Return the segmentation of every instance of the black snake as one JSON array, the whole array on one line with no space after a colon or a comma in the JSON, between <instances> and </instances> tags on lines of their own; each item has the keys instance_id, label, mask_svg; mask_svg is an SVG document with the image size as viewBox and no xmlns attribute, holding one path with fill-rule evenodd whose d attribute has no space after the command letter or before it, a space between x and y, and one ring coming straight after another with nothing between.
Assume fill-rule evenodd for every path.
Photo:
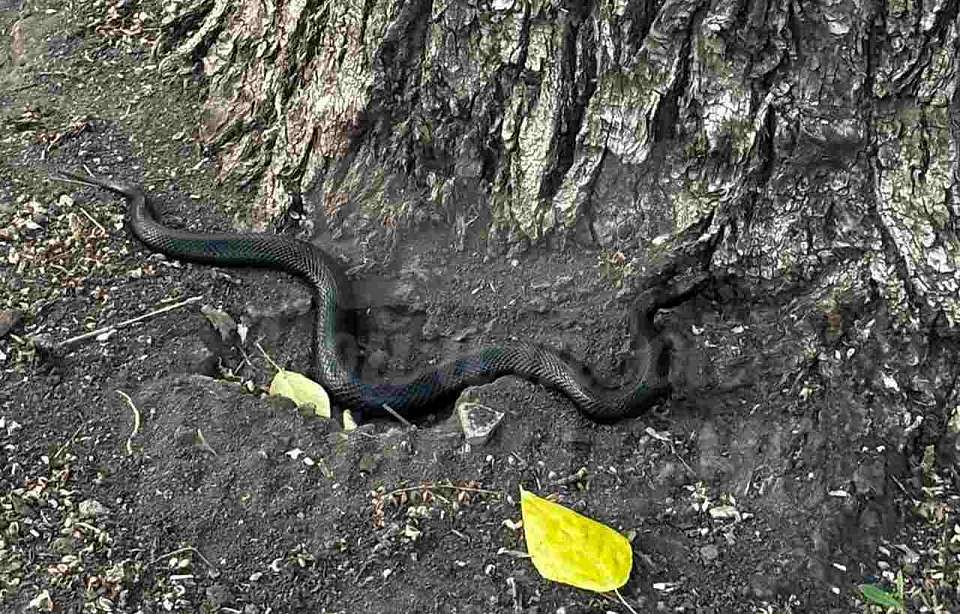
<instances>
[{"instance_id":1,"label":"black snake","mask_svg":"<svg viewBox=\"0 0 960 614\"><path fill-rule=\"evenodd\" d=\"M362 381L358 374L345 366L338 347L338 300L345 296L334 272L336 265L328 255L311 243L279 235L260 233L194 233L169 228L158 222L149 199L138 186L60 171L51 178L87 186L103 188L125 197L129 204L129 222L134 235L150 249L178 259L215 265L264 267L294 274L307 280L317 292L317 315L315 325L315 375L325 390L340 407L358 412L362 418L388 416L387 406L404 417L416 416L453 400L466 387L490 382L503 376L512 375L558 390L570 399L587 418L597 422L609 422L638 415L669 395L670 387L663 360L668 348L656 335L647 334L649 344L645 372L636 384L625 393L603 390L591 385L587 374L551 350L532 344L493 345L462 355L431 370L425 370L403 383L373 382ZM636 317L643 333L653 332L653 315L662 305L653 305Z\"/></svg>"}]
</instances>

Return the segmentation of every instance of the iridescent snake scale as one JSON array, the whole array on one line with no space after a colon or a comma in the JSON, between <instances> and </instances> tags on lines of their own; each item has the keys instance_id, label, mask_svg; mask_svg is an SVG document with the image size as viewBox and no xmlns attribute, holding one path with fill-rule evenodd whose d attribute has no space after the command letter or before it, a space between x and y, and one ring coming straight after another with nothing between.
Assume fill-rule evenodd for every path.
<instances>
[{"instance_id":1,"label":"iridescent snake scale","mask_svg":"<svg viewBox=\"0 0 960 614\"><path fill-rule=\"evenodd\" d=\"M403 383L363 381L359 375L346 367L338 349L338 298L345 296L334 272L336 264L325 252L313 244L286 236L262 233L193 233L169 228L158 222L152 204L140 187L133 185L59 171L52 179L107 189L127 199L129 222L133 234L151 250L182 260L213 265L262 267L290 273L305 279L316 290L317 312L314 331L315 376L334 401L341 407L358 413L360 418L387 417L386 405L404 417L416 417L452 401L463 389L511 375L558 390L572 401L584 416L596 422L611 422L640 414L667 397L671 388L662 362L668 348L657 334L649 334L645 372L631 388L620 393L591 385L585 372L549 349L533 344L492 345L461 355L434 368L422 371ZM666 304L655 304L636 314L641 332L652 333L654 313Z\"/></svg>"}]
</instances>

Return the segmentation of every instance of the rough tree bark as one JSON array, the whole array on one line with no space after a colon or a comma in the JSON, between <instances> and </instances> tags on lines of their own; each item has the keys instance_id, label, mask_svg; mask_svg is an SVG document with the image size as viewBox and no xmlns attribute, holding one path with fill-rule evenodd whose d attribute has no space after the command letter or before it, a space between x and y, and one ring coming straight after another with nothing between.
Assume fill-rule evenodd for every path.
<instances>
[{"instance_id":1,"label":"rough tree bark","mask_svg":"<svg viewBox=\"0 0 960 614\"><path fill-rule=\"evenodd\" d=\"M953 326L960 317L955 229L960 211L956 185L957 91L957 3L835 2L819 7L800 4L735 1L640 2L443 2L418 1L280 2L206 0L185 8L166 25L170 42L185 37L166 62L199 57L210 85L201 137L222 147L222 170L258 183L268 204L250 213L260 225L284 211L292 195L310 191L328 214L349 201L389 223L401 223L430 210L462 214L468 210L489 211L492 225L515 240L580 230L580 236L609 247L631 248L711 216L702 236L723 236L713 257L714 266L747 269L760 276L804 279L833 268L874 279L904 322L929 323L940 314Z\"/></svg>"},{"instance_id":2,"label":"rough tree bark","mask_svg":"<svg viewBox=\"0 0 960 614\"><path fill-rule=\"evenodd\" d=\"M957 386L957 327L960 322L960 116L958 3L951 0L836 0L818 3L758 0L275 0L197 0L182 3L165 24L166 67L201 71L209 86L201 138L219 147L222 176L258 184L260 198L249 219L262 227L302 198L310 219L357 220L394 229L437 215L462 225L478 217L493 246L523 246L548 239L555 248L572 241L623 253L638 286L691 269L726 281L715 297L741 320L761 348L749 361L760 380L724 424L706 418L699 430L700 464L737 489L763 483L757 506L783 516L785 531L766 552L777 568L755 580L754 591L778 590L792 573L840 584L838 561L844 554L875 561L875 545L894 515L889 475L902 476L930 448L949 462L956 453L951 421L960 411ZM698 342L706 381L726 381L742 349L728 337L722 343ZM709 401L723 407L723 390Z\"/></svg>"}]
</instances>

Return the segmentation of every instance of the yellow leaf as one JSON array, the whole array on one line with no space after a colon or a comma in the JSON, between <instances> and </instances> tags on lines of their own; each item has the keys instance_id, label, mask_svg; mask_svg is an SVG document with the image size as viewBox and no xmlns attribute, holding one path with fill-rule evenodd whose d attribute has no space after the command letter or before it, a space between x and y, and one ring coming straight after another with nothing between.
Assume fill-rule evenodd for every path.
<instances>
[{"instance_id":1,"label":"yellow leaf","mask_svg":"<svg viewBox=\"0 0 960 614\"><path fill-rule=\"evenodd\" d=\"M346 433L357 429L357 425L355 421L352 416L352 413L348 410L344 410L343 415L343 429Z\"/></svg>"},{"instance_id":2,"label":"yellow leaf","mask_svg":"<svg viewBox=\"0 0 960 614\"><path fill-rule=\"evenodd\" d=\"M632 550L629 541L615 530L569 509L541 498L521 488L521 510L528 551L538 572L547 579L598 592L605 592L618 588L627 582L632 568Z\"/></svg>"},{"instance_id":3,"label":"yellow leaf","mask_svg":"<svg viewBox=\"0 0 960 614\"><path fill-rule=\"evenodd\" d=\"M316 415L328 418L330 417L330 402L327 393L319 384L299 373L280 369L273 378L269 391L270 395L280 396L290 399L299 407L312 406Z\"/></svg>"}]
</instances>

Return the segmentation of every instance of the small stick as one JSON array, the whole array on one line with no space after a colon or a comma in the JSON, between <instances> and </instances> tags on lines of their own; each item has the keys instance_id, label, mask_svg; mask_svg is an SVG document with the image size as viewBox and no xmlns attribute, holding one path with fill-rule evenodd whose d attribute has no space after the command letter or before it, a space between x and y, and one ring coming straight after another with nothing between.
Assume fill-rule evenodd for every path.
<instances>
[{"instance_id":1,"label":"small stick","mask_svg":"<svg viewBox=\"0 0 960 614\"><path fill-rule=\"evenodd\" d=\"M890 476L895 483L901 490L904 494L913 499L913 497L909 494L907 490L899 480L895 476L891 474Z\"/></svg>"},{"instance_id":2,"label":"small stick","mask_svg":"<svg viewBox=\"0 0 960 614\"><path fill-rule=\"evenodd\" d=\"M129 395L120 390L116 390L117 394L123 398L134 413L134 420L133 431L128 437L126 443L126 448L128 455L133 455L132 439L139 433L141 422L141 416L140 412L133 402Z\"/></svg>"},{"instance_id":3,"label":"small stick","mask_svg":"<svg viewBox=\"0 0 960 614\"><path fill-rule=\"evenodd\" d=\"M618 589L614 589L613 593L614 592L619 599L620 603L626 607L632 614L637 614L636 610L630 606L621 594Z\"/></svg>"},{"instance_id":4,"label":"small stick","mask_svg":"<svg viewBox=\"0 0 960 614\"><path fill-rule=\"evenodd\" d=\"M195 554L208 566L213 569L217 568L205 558L196 548L188 546L186 547L180 548L163 555L147 563L147 566L150 566L169 557L184 553L185 552L191 552Z\"/></svg>"},{"instance_id":5,"label":"small stick","mask_svg":"<svg viewBox=\"0 0 960 614\"><path fill-rule=\"evenodd\" d=\"M354 425L354 429L350 429L344 428L344 431L347 432L355 433L361 436L365 437L369 439L377 439L377 436L366 432L362 430L358 430Z\"/></svg>"},{"instance_id":6,"label":"small stick","mask_svg":"<svg viewBox=\"0 0 960 614\"><path fill-rule=\"evenodd\" d=\"M414 429L417 428L387 404L385 403L381 405L384 409L396 419L407 427L407 428Z\"/></svg>"},{"instance_id":7,"label":"small stick","mask_svg":"<svg viewBox=\"0 0 960 614\"><path fill-rule=\"evenodd\" d=\"M674 455L684 466L687 470L690 475L696 475L696 474L682 456L678 453L676 451L673 445L671 443L671 451Z\"/></svg>"},{"instance_id":8,"label":"small stick","mask_svg":"<svg viewBox=\"0 0 960 614\"><path fill-rule=\"evenodd\" d=\"M108 232L104 226L102 225L88 212L82 207L78 207L81 212L98 228L103 232L108 234Z\"/></svg>"},{"instance_id":9,"label":"small stick","mask_svg":"<svg viewBox=\"0 0 960 614\"><path fill-rule=\"evenodd\" d=\"M70 338L60 343L58 347L63 348L88 339L132 325L162 314L200 301L203 297L197 296L185 300L156 310L140 316L112 325L100 328L90 332Z\"/></svg>"},{"instance_id":10,"label":"small stick","mask_svg":"<svg viewBox=\"0 0 960 614\"><path fill-rule=\"evenodd\" d=\"M551 484L554 486L565 486L579 482L588 476L589 472L585 467L582 467L574 473L567 476L556 479Z\"/></svg>"},{"instance_id":11,"label":"small stick","mask_svg":"<svg viewBox=\"0 0 960 614\"><path fill-rule=\"evenodd\" d=\"M449 505L450 501L444 497L434 492L430 492L430 496L439 500ZM426 493L422 496L426 499Z\"/></svg>"},{"instance_id":12,"label":"small stick","mask_svg":"<svg viewBox=\"0 0 960 614\"><path fill-rule=\"evenodd\" d=\"M60 447L51 459L51 461L56 460L64 451L68 447L75 441L83 425L81 424L76 430L69 440Z\"/></svg>"},{"instance_id":13,"label":"small stick","mask_svg":"<svg viewBox=\"0 0 960 614\"><path fill-rule=\"evenodd\" d=\"M258 340L255 344L260 351L271 366L279 372L285 371L284 369L277 364L267 353L262 347Z\"/></svg>"}]
</instances>

